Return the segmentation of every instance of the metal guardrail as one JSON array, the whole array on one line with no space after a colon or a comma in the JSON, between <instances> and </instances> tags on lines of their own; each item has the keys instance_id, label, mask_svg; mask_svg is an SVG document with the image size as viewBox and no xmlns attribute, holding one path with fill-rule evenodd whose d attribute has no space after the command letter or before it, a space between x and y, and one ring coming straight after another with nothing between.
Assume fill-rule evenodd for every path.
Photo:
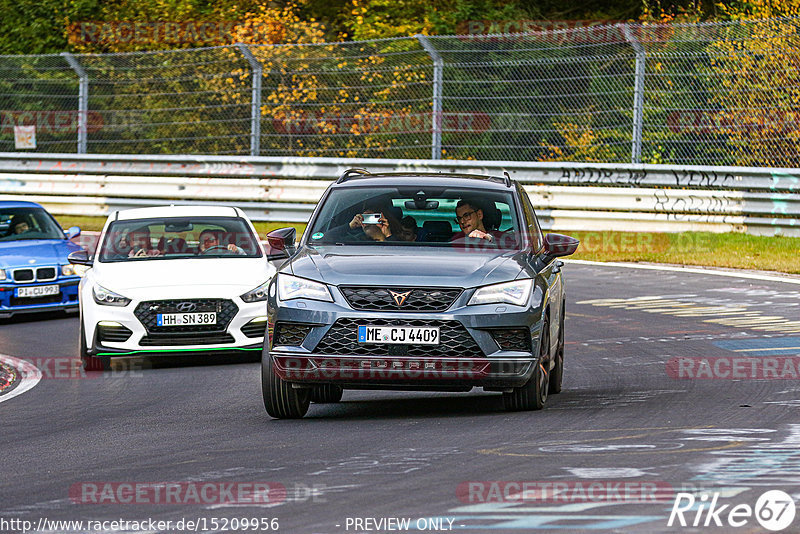
<instances>
[{"instance_id":1,"label":"metal guardrail","mask_svg":"<svg viewBox=\"0 0 800 534\"><path fill-rule=\"evenodd\" d=\"M546 229L680 232L689 230L746 232L751 234L800 236L800 169L778 169L731 167L685 167L657 165L424 160L186 156L39 154L0 153L0 199L27 199L39 202L56 214L104 216L113 210L167 204L213 204L234 205L244 209L253 220L268 221L305 222L327 185L349 167L362 167L374 172L406 171L427 172L454 172L501 175L504 170L524 185Z\"/></svg>"}]
</instances>

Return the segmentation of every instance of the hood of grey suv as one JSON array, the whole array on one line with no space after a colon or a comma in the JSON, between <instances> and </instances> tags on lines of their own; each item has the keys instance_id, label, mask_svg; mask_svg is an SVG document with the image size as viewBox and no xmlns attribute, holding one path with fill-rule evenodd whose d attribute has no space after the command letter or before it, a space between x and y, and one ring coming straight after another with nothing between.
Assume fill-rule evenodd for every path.
<instances>
[{"instance_id":1,"label":"hood of grey suv","mask_svg":"<svg viewBox=\"0 0 800 534\"><path fill-rule=\"evenodd\" d=\"M521 273L523 263L520 259L521 251L479 251L470 249L437 247L410 247L398 246L384 247L372 245L368 246L332 246L302 247L296 256L280 270L305 278L324 282L333 285L377 285L402 286L473 287L513 280Z\"/></svg>"}]
</instances>

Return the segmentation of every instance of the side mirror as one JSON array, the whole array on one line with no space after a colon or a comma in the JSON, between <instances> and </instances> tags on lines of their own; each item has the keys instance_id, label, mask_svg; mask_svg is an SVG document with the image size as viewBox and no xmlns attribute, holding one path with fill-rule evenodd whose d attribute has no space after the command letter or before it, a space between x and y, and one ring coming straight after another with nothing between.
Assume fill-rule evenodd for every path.
<instances>
[{"instance_id":1,"label":"side mirror","mask_svg":"<svg viewBox=\"0 0 800 534\"><path fill-rule=\"evenodd\" d=\"M81 234L81 230L78 226L73 226L64 232L67 239L70 240L80 235Z\"/></svg>"},{"instance_id":2,"label":"side mirror","mask_svg":"<svg viewBox=\"0 0 800 534\"><path fill-rule=\"evenodd\" d=\"M292 227L274 230L266 235L269 248L266 258L270 261L289 258L296 252L295 244L296 236L296 229Z\"/></svg>"},{"instance_id":3,"label":"side mirror","mask_svg":"<svg viewBox=\"0 0 800 534\"><path fill-rule=\"evenodd\" d=\"M576 251L580 242L579 240L569 236L553 233L545 235L544 246L545 255L549 258L552 258L571 255Z\"/></svg>"},{"instance_id":4,"label":"side mirror","mask_svg":"<svg viewBox=\"0 0 800 534\"><path fill-rule=\"evenodd\" d=\"M70 253L67 258L71 264L80 265L91 266L93 265L93 261L86 250L81 250Z\"/></svg>"}]
</instances>

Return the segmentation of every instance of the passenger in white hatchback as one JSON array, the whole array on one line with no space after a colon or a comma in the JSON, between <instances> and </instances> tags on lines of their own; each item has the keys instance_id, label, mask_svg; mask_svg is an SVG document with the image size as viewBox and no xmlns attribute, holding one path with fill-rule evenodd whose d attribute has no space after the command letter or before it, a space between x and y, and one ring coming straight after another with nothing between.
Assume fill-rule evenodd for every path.
<instances>
[{"instance_id":1,"label":"passenger in white hatchback","mask_svg":"<svg viewBox=\"0 0 800 534\"><path fill-rule=\"evenodd\" d=\"M145 226L131 231L127 237L130 248L128 252L128 257L159 256L163 254L162 251L152 247L149 227Z\"/></svg>"}]
</instances>

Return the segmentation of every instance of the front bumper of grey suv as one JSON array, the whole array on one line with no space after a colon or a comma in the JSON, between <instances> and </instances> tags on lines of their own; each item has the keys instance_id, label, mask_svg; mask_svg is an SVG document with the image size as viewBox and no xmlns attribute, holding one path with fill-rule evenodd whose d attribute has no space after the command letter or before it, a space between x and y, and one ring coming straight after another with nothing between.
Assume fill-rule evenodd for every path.
<instances>
[{"instance_id":1,"label":"front bumper of grey suv","mask_svg":"<svg viewBox=\"0 0 800 534\"><path fill-rule=\"evenodd\" d=\"M490 391L503 391L526 384L533 374L537 360L542 321L542 309L533 305L524 307L506 304L467 305L474 289L443 288L457 295L443 311L354 310L352 295L345 296L349 288L329 287L334 302L299 299L278 301L273 292L268 305L269 335L265 342L264 358L271 357L276 374L282 379L298 387L334 384L347 388L414 389L468 389L478 386ZM436 327L440 333L437 345L364 343L358 340L358 326L387 326Z\"/></svg>"}]
</instances>

